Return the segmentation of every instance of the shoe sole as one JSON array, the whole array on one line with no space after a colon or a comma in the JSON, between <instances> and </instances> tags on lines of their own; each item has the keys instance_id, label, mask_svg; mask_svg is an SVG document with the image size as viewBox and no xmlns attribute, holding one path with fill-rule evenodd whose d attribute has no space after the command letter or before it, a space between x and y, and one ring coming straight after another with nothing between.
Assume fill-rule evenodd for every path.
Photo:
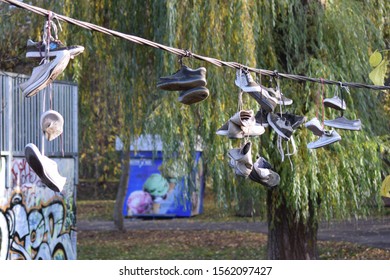
<instances>
[{"instance_id":1,"label":"shoe sole","mask_svg":"<svg viewBox=\"0 0 390 280\"><path fill-rule=\"evenodd\" d=\"M271 116L269 113L267 116L267 120L269 124L275 131L275 132L285 140L287 141L291 138L289 137L288 137L274 125L271 121Z\"/></svg>"},{"instance_id":2,"label":"shoe sole","mask_svg":"<svg viewBox=\"0 0 390 280\"><path fill-rule=\"evenodd\" d=\"M344 110L342 111L346 110L346 106L342 107L339 106L339 104L335 104L331 102L327 102L325 101L323 102L324 106L334 109L339 110Z\"/></svg>"},{"instance_id":3,"label":"shoe sole","mask_svg":"<svg viewBox=\"0 0 390 280\"><path fill-rule=\"evenodd\" d=\"M69 52L63 56L61 60L56 64L53 64L53 67L47 70L46 75L43 75L29 87L27 87L25 91L22 91L26 98L27 98L31 97L37 94L40 90L44 89L47 85L54 81L65 69L68 64L70 59L70 55Z\"/></svg>"},{"instance_id":4,"label":"shoe sole","mask_svg":"<svg viewBox=\"0 0 390 280\"><path fill-rule=\"evenodd\" d=\"M341 136L336 136L338 137L330 138L326 141L321 142L321 145L315 145L315 142L312 142L307 145L308 148L311 149L315 149L326 146L332 144L341 140Z\"/></svg>"},{"instance_id":5,"label":"shoe sole","mask_svg":"<svg viewBox=\"0 0 390 280\"><path fill-rule=\"evenodd\" d=\"M65 50L68 50L70 54L71 59L75 59L73 58L84 52L85 48L80 46L80 47L71 48L63 49L64 50L50 51L49 53L49 57L54 57L58 55L60 53ZM26 52L26 58L41 58L45 57L45 53L44 52L34 51L30 51Z\"/></svg>"},{"instance_id":6,"label":"shoe sole","mask_svg":"<svg viewBox=\"0 0 390 280\"><path fill-rule=\"evenodd\" d=\"M306 128L313 132L314 135L318 136L322 136L324 133L324 131L319 129L317 126L313 125L305 125Z\"/></svg>"},{"instance_id":7,"label":"shoe sole","mask_svg":"<svg viewBox=\"0 0 390 280\"><path fill-rule=\"evenodd\" d=\"M259 103L264 111L268 113L271 112L273 112L275 107L276 107L276 102L274 107L269 100L268 101L266 97L262 97L260 92L246 92Z\"/></svg>"},{"instance_id":8,"label":"shoe sole","mask_svg":"<svg viewBox=\"0 0 390 280\"><path fill-rule=\"evenodd\" d=\"M334 123L329 122L325 120L324 123L327 126L340 129L349 130L357 131L361 130L361 125L357 126L352 126L340 124Z\"/></svg>"},{"instance_id":9,"label":"shoe sole","mask_svg":"<svg viewBox=\"0 0 390 280\"><path fill-rule=\"evenodd\" d=\"M29 165L38 176L44 184L52 190L56 192L60 192L61 191L47 175L44 169L42 161L42 157L40 153L35 146L28 144L25 148L25 153L26 159Z\"/></svg>"},{"instance_id":10,"label":"shoe sole","mask_svg":"<svg viewBox=\"0 0 390 280\"><path fill-rule=\"evenodd\" d=\"M209 90L207 88L203 87L199 87L197 88L191 89L181 93L179 97L178 96L178 101L182 103L187 105L191 105L202 101L208 98L209 94Z\"/></svg>"},{"instance_id":11,"label":"shoe sole","mask_svg":"<svg viewBox=\"0 0 390 280\"><path fill-rule=\"evenodd\" d=\"M242 91L249 93L250 92L259 92L261 91L261 87L260 86L252 87L240 86L235 80L235 85L239 87Z\"/></svg>"},{"instance_id":12,"label":"shoe sole","mask_svg":"<svg viewBox=\"0 0 390 280\"><path fill-rule=\"evenodd\" d=\"M184 91L199 87L205 87L207 84L206 80L202 78L203 79L194 79L182 81L178 81L170 82L170 81L158 83L156 87L162 90L177 91Z\"/></svg>"}]
</instances>

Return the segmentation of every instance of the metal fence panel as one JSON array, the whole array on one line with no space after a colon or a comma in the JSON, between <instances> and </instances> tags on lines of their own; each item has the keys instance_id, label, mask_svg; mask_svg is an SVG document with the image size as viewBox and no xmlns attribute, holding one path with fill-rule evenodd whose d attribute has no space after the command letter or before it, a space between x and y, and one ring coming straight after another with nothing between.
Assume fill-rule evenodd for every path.
<instances>
[{"instance_id":1,"label":"metal fence panel","mask_svg":"<svg viewBox=\"0 0 390 280\"><path fill-rule=\"evenodd\" d=\"M61 156L63 151L65 156L74 156L78 154L77 129L77 98L78 92L77 85L73 83L55 81L52 85L47 87L36 95L26 99L19 88L19 84L28 80L29 76L16 74L12 73L0 72L0 93L1 97L0 122L1 125L0 146L2 154L6 154L10 152L15 156L23 156L25 144L34 143L38 148L43 149L46 156ZM44 139L40 124L40 117L43 112L50 109L58 111L64 117L64 127L63 134L56 139L50 142ZM52 93L50 98L49 88Z\"/></svg>"}]
</instances>

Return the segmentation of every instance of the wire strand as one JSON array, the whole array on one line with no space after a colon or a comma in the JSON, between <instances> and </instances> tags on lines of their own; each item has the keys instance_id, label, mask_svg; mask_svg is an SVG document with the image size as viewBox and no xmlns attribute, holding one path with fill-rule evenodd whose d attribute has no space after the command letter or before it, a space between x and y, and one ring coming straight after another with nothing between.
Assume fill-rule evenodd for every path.
<instances>
[{"instance_id":1,"label":"wire strand","mask_svg":"<svg viewBox=\"0 0 390 280\"><path fill-rule=\"evenodd\" d=\"M199 60L205 61L219 67L225 66L239 70L240 69L244 69L262 75L273 77L275 76L275 71L250 67L236 62L228 62L213 58L193 53L187 50L179 49L154 42L137 36L126 34L106 28L90 23L78 20L65 16L53 13L53 12L42 8L27 4L20 1L10 0L0 0L2 2L10 4L20 8L25 9L45 17L52 13L55 18L86 29L103 33L112 36L121 38L130 41L134 43L151 47L163 50L182 57L190 56ZM340 85L340 81L336 81L309 77L300 75L281 73L277 73L278 77L297 81L306 82L318 83L330 85ZM367 84L352 82L342 82L342 85L351 88L363 88L373 90L390 90L390 86L369 85Z\"/></svg>"}]
</instances>

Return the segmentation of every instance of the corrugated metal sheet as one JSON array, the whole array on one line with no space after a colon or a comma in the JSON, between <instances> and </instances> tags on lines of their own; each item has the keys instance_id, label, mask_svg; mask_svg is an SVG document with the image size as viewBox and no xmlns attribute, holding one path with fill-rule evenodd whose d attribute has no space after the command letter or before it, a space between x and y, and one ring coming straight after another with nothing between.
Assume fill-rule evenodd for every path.
<instances>
[{"instance_id":1,"label":"corrugated metal sheet","mask_svg":"<svg viewBox=\"0 0 390 280\"><path fill-rule=\"evenodd\" d=\"M49 87L41 91L35 96L28 98L24 97L18 85L26 80L30 77L23 75L19 75L12 73L0 72L0 93L1 97L0 120L1 130L0 141L0 146L2 154L6 154L11 152L14 156L20 156L24 154L24 146L29 143L34 143L38 148L43 149L46 156L62 156L62 148L65 156L76 156L78 151L77 132L78 123L77 118L77 101L78 89L76 84L56 81ZM58 111L64 117L64 130L61 136L52 141L44 140L40 125L40 117L43 112L50 109ZM49 89L51 87L51 99Z\"/></svg>"}]
</instances>

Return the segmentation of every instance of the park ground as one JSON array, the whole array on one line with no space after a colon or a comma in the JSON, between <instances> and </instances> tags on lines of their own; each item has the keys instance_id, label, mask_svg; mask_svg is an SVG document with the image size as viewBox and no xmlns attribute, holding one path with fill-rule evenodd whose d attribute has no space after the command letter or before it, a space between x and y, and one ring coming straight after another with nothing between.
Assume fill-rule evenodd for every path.
<instances>
[{"instance_id":1,"label":"park ground","mask_svg":"<svg viewBox=\"0 0 390 280\"><path fill-rule=\"evenodd\" d=\"M135 259L142 260L227 260L242 259L255 260L266 259L267 235L267 226L263 221L226 214L222 215L220 209L216 208L211 197L206 196L204 202L204 214L189 218L161 219L144 220L140 219L125 219L125 232L117 231L112 220L114 201L110 200L78 201L77 206L77 243L78 259L84 259L95 260L99 259L108 260ZM319 258L337 260L390 260L390 218L386 209L385 216L378 216L358 221L340 221L324 224L320 227L318 238Z\"/></svg>"}]
</instances>

